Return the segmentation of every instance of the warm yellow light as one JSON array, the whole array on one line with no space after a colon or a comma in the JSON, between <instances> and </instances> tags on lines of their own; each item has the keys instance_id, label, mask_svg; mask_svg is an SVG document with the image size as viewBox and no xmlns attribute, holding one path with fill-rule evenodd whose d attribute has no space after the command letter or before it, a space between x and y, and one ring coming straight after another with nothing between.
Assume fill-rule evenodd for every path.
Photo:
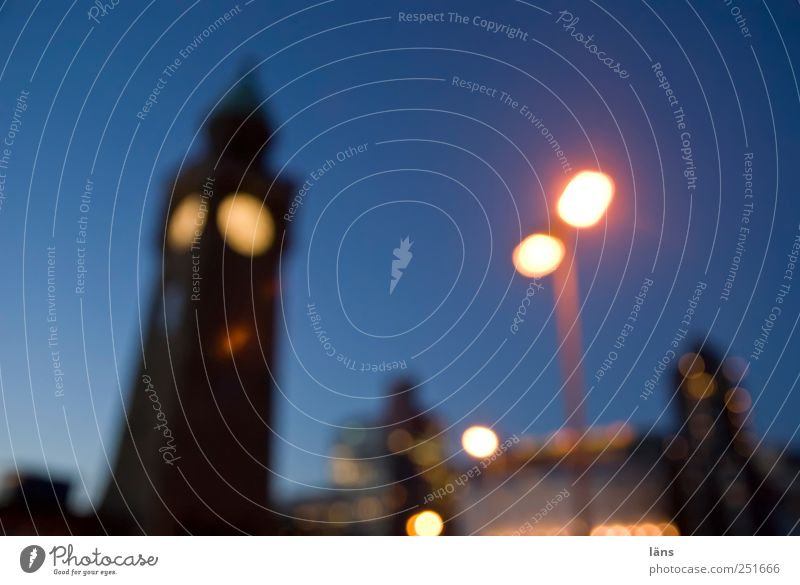
<instances>
[{"instance_id":1,"label":"warm yellow light","mask_svg":"<svg viewBox=\"0 0 800 585\"><path fill-rule=\"evenodd\" d=\"M572 178L559 199L557 207L560 217L567 223L575 227L588 227L598 222L604 214L610 203L613 196L614 188L613 182L609 176L603 173L592 171L582 171Z\"/></svg>"},{"instance_id":2,"label":"warm yellow light","mask_svg":"<svg viewBox=\"0 0 800 585\"><path fill-rule=\"evenodd\" d=\"M332 473L334 481L337 485L349 486L358 484L360 478L360 474L358 466L355 461L344 459L332 459Z\"/></svg>"},{"instance_id":3,"label":"warm yellow light","mask_svg":"<svg viewBox=\"0 0 800 585\"><path fill-rule=\"evenodd\" d=\"M394 429L389 435L387 441L389 449L393 452L396 453L405 451L409 449L413 446L413 439L410 433L404 429Z\"/></svg>"},{"instance_id":4,"label":"warm yellow light","mask_svg":"<svg viewBox=\"0 0 800 585\"><path fill-rule=\"evenodd\" d=\"M408 521L406 525L406 530L409 536L438 536L442 533L444 526L441 516L432 510L427 510L420 513L413 515Z\"/></svg>"},{"instance_id":5,"label":"warm yellow light","mask_svg":"<svg viewBox=\"0 0 800 585\"><path fill-rule=\"evenodd\" d=\"M477 458L484 458L494 453L497 449L499 445L499 440L495 432L488 428L483 426L474 426L467 429L462 436L462 445L465 451L470 455Z\"/></svg>"},{"instance_id":6,"label":"warm yellow light","mask_svg":"<svg viewBox=\"0 0 800 585\"><path fill-rule=\"evenodd\" d=\"M229 194L220 204L217 219L217 225L220 232L224 236L226 244L239 254L246 256L255 256L260 255L267 251L273 243L275 235L275 228L274 221L267 207L255 196L245 193Z\"/></svg>"},{"instance_id":7,"label":"warm yellow light","mask_svg":"<svg viewBox=\"0 0 800 585\"><path fill-rule=\"evenodd\" d=\"M631 531L629 527L622 525L618 524L616 525L611 525L607 530L606 535L611 536L631 536Z\"/></svg>"},{"instance_id":8,"label":"warm yellow light","mask_svg":"<svg viewBox=\"0 0 800 585\"><path fill-rule=\"evenodd\" d=\"M565 248L562 242L557 238L543 234L535 234L527 237L516 247L513 253L513 262L516 269L522 276L537 278L545 276L555 270L564 258Z\"/></svg>"},{"instance_id":9,"label":"warm yellow light","mask_svg":"<svg viewBox=\"0 0 800 585\"><path fill-rule=\"evenodd\" d=\"M414 514L407 519L405 527L406 529L406 534L409 536L418 536L415 527L415 522L419 514Z\"/></svg>"},{"instance_id":10,"label":"warm yellow light","mask_svg":"<svg viewBox=\"0 0 800 585\"><path fill-rule=\"evenodd\" d=\"M676 526L670 523L664 523L658 526L661 530L661 536L679 536L680 532Z\"/></svg>"},{"instance_id":11,"label":"warm yellow light","mask_svg":"<svg viewBox=\"0 0 800 585\"><path fill-rule=\"evenodd\" d=\"M250 327L244 324L233 324L226 330L220 333L217 346L218 355L221 357L231 356L242 350L248 343L251 339L251 331Z\"/></svg>"},{"instance_id":12,"label":"warm yellow light","mask_svg":"<svg viewBox=\"0 0 800 585\"><path fill-rule=\"evenodd\" d=\"M416 464L422 467L434 466L440 459L440 453L437 445L434 440L429 440L416 445L410 452L410 459Z\"/></svg>"},{"instance_id":13,"label":"warm yellow light","mask_svg":"<svg viewBox=\"0 0 800 585\"><path fill-rule=\"evenodd\" d=\"M717 390L717 384L713 377L706 372L703 372L694 377L687 378L685 382L687 391L690 396L697 400L702 400L711 396Z\"/></svg>"},{"instance_id":14,"label":"warm yellow light","mask_svg":"<svg viewBox=\"0 0 800 585\"><path fill-rule=\"evenodd\" d=\"M178 251L188 251L195 240L199 242L206 220L206 210L199 195L192 193L186 197L176 205L172 212L167 233L167 242L172 249Z\"/></svg>"},{"instance_id":15,"label":"warm yellow light","mask_svg":"<svg viewBox=\"0 0 800 585\"><path fill-rule=\"evenodd\" d=\"M643 524L634 525L632 530L634 536L657 536L661 535L661 529L657 525L650 523L645 523Z\"/></svg>"}]
</instances>

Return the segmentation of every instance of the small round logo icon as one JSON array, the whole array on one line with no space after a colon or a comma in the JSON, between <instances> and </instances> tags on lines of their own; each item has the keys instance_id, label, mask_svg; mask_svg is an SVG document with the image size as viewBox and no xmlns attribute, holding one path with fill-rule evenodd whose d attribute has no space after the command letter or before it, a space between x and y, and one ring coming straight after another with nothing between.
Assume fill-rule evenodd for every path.
<instances>
[{"instance_id":1,"label":"small round logo icon","mask_svg":"<svg viewBox=\"0 0 800 585\"><path fill-rule=\"evenodd\" d=\"M22 570L27 573L32 573L41 568L45 560L45 552L43 548L37 545L29 545L23 549L20 555L20 565Z\"/></svg>"}]
</instances>

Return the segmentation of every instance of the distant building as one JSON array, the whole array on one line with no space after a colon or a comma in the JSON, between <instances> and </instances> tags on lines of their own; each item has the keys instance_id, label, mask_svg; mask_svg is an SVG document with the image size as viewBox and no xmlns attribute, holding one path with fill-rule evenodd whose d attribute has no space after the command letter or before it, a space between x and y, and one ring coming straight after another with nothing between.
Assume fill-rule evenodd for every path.
<instances>
[{"instance_id":1,"label":"distant building","mask_svg":"<svg viewBox=\"0 0 800 585\"><path fill-rule=\"evenodd\" d=\"M526 535L583 533L575 498L570 499L575 485L575 468L569 465L578 455L585 464L585 483L589 486L588 533L599 535L681 534L686 535L800 535L800 460L797 453L761 446L750 425L752 399L745 385L746 363L736 358L721 362L708 347L685 354L679 359L671 408L676 412L676 430L666 436L640 436L624 425L590 429L584 441L578 443L576 434L566 429L542 439L527 438L495 461L459 493L459 516L465 534L503 534Z\"/></svg>"},{"instance_id":2,"label":"distant building","mask_svg":"<svg viewBox=\"0 0 800 585\"><path fill-rule=\"evenodd\" d=\"M789 457L775 457L765 448L757 448L758 439L751 429L751 414L752 398L744 383L748 364L739 358L730 358L722 362L708 346L682 355L678 363L674 401L679 414L679 428L668 446L667 455L671 463L675 506L674 515L683 533L699 535L767 535L799 533L797 524L800 515L788 513L787 505L800 497L800 485L797 480L799 470Z\"/></svg>"},{"instance_id":3,"label":"distant building","mask_svg":"<svg viewBox=\"0 0 800 585\"><path fill-rule=\"evenodd\" d=\"M434 419L423 413L414 396L418 390L411 381L402 380L390 389L389 406L384 416L370 424L350 424L340 432L331 452L331 476L334 489L322 497L296 502L292 514L301 520L297 522L299 532L313 534L406 535L408 522L414 515L426 510L434 511L445 520L453 515L453 498L437 498L434 504L431 494L456 478L446 460L446 450L442 429ZM453 521L443 527L443 534L455 534L457 523Z\"/></svg>"},{"instance_id":4,"label":"distant building","mask_svg":"<svg viewBox=\"0 0 800 585\"><path fill-rule=\"evenodd\" d=\"M612 528L637 527L643 531L659 529L669 531L671 503L661 496L668 479L668 470L660 461L661 439L636 437L632 429L624 424L590 429L582 443L577 443L577 434L564 430L542 438L527 437L485 467L481 466L482 473L463 487L460 503L460 517L464 534L537 535L568 535L590 533L600 534ZM587 463L585 483L588 487L588 513L578 514L575 482L579 476L569 462L578 455ZM581 526L582 518L588 518L592 526Z\"/></svg>"},{"instance_id":5,"label":"distant building","mask_svg":"<svg viewBox=\"0 0 800 585\"><path fill-rule=\"evenodd\" d=\"M66 505L70 486L67 482L39 475L12 472L5 475L0 482L0 529L4 535L59 535L92 533L100 530L94 518L80 517L71 513Z\"/></svg>"}]
</instances>

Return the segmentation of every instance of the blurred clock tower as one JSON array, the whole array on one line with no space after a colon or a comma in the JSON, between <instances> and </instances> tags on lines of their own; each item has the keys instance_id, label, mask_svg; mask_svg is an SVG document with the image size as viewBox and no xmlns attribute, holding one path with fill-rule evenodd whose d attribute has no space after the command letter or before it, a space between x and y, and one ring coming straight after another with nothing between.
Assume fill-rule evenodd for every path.
<instances>
[{"instance_id":1,"label":"blurred clock tower","mask_svg":"<svg viewBox=\"0 0 800 585\"><path fill-rule=\"evenodd\" d=\"M125 412L117 458L99 516L108 533L185 534L265 534L275 530L269 509L270 441L272 433L272 395L275 382L274 353L279 287L278 261L287 244L285 215L292 188L264 171L273 131L262 109L253 74L242 78L216 107L205 126L207 148L204 158L182 169L169 187L157 242L161 260L140 350L139 365Z\"/></svg>"}]
</instances>

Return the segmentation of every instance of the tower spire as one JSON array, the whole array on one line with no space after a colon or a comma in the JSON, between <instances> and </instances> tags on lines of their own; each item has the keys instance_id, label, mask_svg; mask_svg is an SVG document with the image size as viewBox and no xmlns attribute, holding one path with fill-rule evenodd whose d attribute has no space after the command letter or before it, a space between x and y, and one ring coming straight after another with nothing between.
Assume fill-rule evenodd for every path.
<instances>
[{"instance_id":1,"label":"tower spire","mask_svg":"<svg viewBox=\"0 0 800 585\"><path fill-rule=\"evenodd\" d=\"M262 158L272 133L272 126L265 114L256 72L253 67L244 67L238 79L216 106L207 126L213 157L234 158L247 162L254 158Z\"/></svg>"}]
</instances>

